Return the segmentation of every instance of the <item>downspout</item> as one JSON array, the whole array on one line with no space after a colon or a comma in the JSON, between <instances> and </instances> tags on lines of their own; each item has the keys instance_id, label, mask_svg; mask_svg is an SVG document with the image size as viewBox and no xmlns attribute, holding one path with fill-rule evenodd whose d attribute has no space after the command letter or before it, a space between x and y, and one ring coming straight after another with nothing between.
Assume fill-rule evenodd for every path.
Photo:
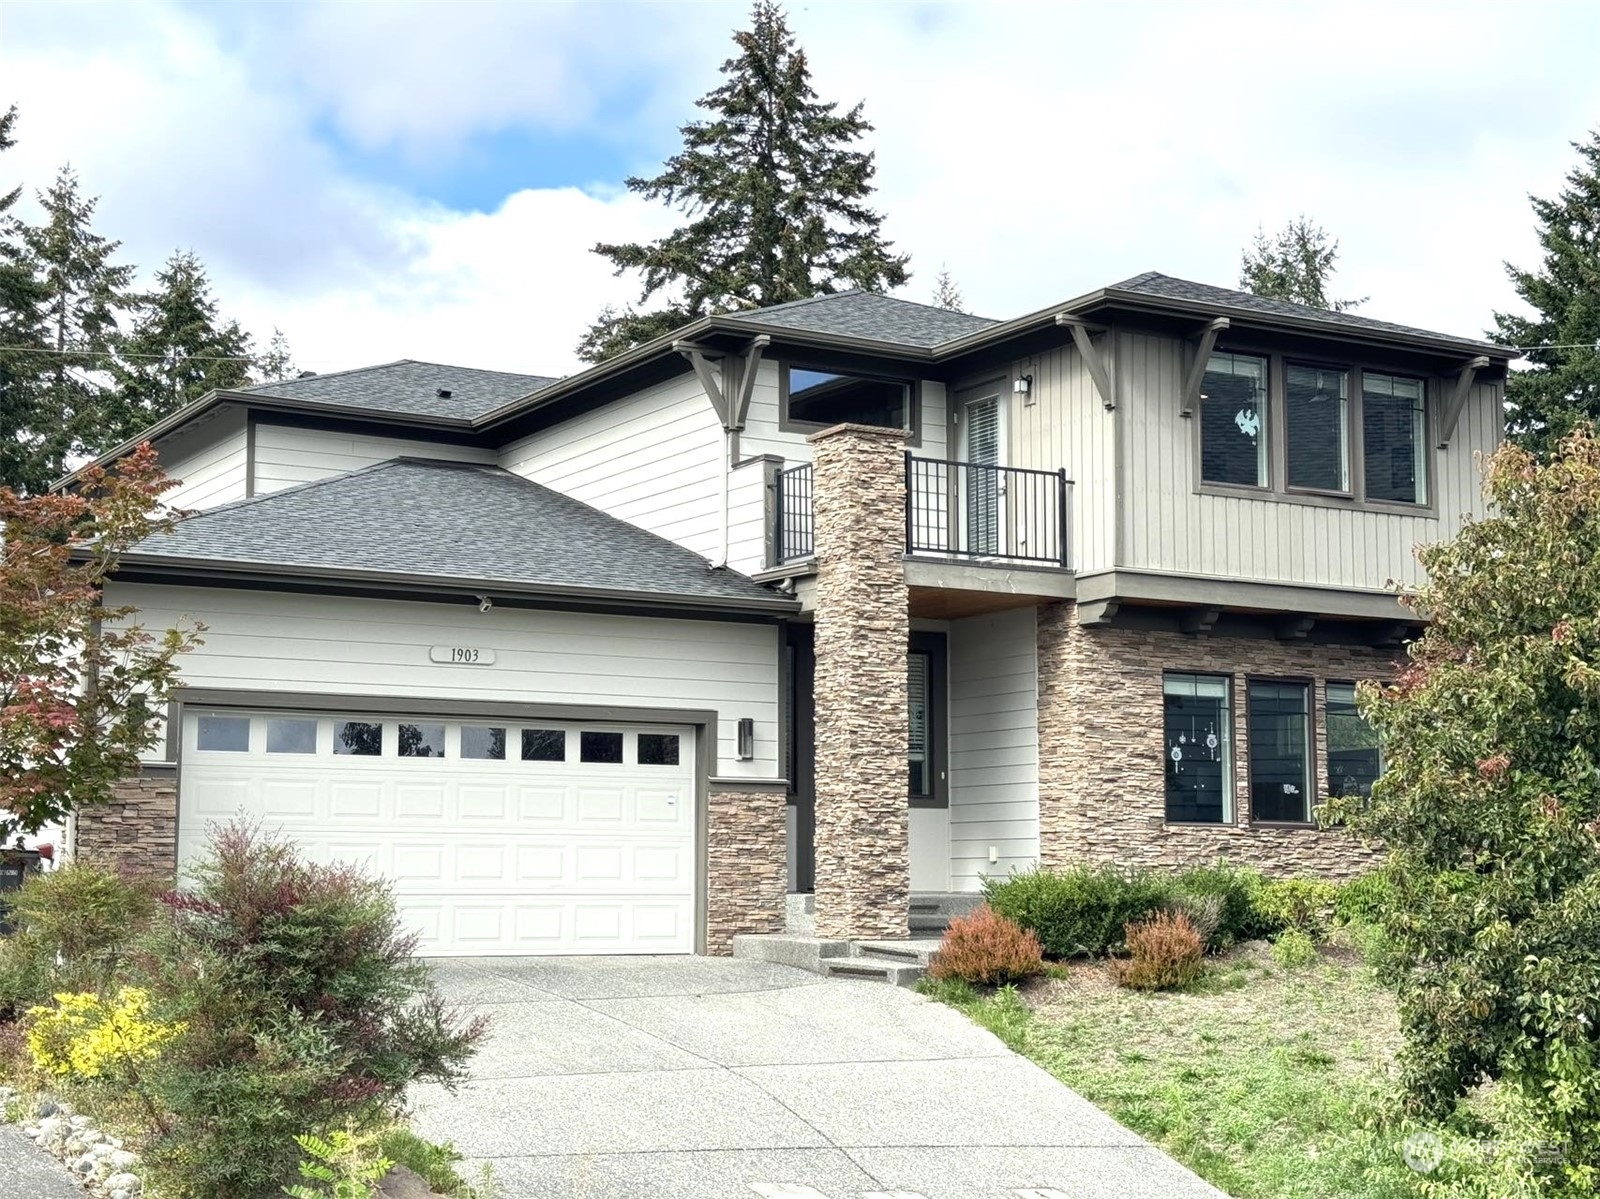
<instances>
[{"instance_id":1,"label":"downspout","mask_svg":"<svg viewBox=\"0 0 1600 1199\"><path fill-rule=\"evenodd\" d=\"M731 475L737 451L738 430L724 427L724 450L720 475L720 547L717 559L713 564L713 569L724 569L728 567L730 548L730 517Z\"/></svg>"}]
</instances>

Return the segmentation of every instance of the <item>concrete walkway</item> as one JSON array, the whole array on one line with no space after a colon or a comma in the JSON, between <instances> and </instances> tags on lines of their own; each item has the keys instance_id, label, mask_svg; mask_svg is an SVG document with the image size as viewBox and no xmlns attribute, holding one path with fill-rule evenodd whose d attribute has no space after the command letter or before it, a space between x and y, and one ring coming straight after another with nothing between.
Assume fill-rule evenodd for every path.
<instances>
[{"instance_id":1,"label":"concrete walkway","mask_svg":"<svg viewBox=\"0 0 1600 1199\"><path fill-rule=\"evenodd\" d=\"M84 1199L85 1192L71 1177L65 1167L26 1137L19 1125L0 1123L0 1195L14 1196L18 1199Z\"/></svg>"},{"instance_id":2,"label":"concrete walkway","mask_svg":"<svg viewBox=\"0 0 1600 1199\"><path fill-rule=\"evenodd\" d=\"M441 959L437 974L448 1000L491 1016L491 1032L473 1067L473 1079L453 1097L434 1087L414 1094L416 1129L431 1139L452 1141L471 1163L489 1162L506 1199L1106 1199L1217 1199L1221 1194L956 1012L898 987L831 980L769 963L707 958Z\"/></svg>"}]
</instances>

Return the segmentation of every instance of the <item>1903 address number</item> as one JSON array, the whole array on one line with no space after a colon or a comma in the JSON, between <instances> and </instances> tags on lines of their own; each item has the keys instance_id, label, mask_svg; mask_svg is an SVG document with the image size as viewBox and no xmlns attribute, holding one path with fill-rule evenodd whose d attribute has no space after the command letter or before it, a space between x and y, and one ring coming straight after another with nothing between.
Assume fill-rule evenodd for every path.
<instances>
[{"instance_id":1,"label":"1903 address number","mask_svg":"<svg viewBox=\"0 0 1600 1199\"><path fill-rule=\"evenodd\" d=\"M488 648L452 645L439 645L430 648L430 658L434 663L461 665L481 665L492 664L495 660L494 650Z\"/></svg>"}]
</instances>

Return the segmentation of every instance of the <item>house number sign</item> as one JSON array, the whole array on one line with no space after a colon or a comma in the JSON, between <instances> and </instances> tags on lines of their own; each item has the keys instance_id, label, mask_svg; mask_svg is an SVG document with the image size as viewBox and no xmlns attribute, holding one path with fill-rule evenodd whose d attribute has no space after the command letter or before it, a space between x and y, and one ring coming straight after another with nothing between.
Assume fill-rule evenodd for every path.
<instances>
[{"instance_id":1,"label":"house number sign","mask_svg":"<svg viewBox=\"0 0 1600 1199\"><path fill-rule=\"evenodd\" d=\"M430 648L430 658L433 663L464 665L486 665L495 663L495 651L489 648L449 645L435 645Z\"/></svg>"}]
</instances>

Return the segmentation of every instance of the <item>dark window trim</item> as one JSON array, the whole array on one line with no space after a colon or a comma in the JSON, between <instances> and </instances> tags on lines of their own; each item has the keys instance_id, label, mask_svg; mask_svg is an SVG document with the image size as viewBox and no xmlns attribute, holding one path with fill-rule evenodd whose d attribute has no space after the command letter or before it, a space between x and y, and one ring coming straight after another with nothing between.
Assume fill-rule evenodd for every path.
<instances>
[{"instance_id":1,"label":"dark window trim","mask_svg":"<svg viewBox=\"0 0 1600 1199\"><path fill-rule=\"evenodd\" d=\"M1287 494L1324 497L1336 500L1353 500L1357 494L1357 470L1361 462L1356 442L1358 405L1355 390L1360 377L1359 368L1335 361L1325 361L1310 357L1283 355L1281 363L1283 386L1282 391L1283 489ZM1349 484L1346 489L1310 487L1292 484L1289 475L1288 446L1289 432L1287 374L1291 367L1341 372L1345 375L1347 393L1344 425L1345 453L1345 470ZM1269 385L1269 406L1273 403Z\"/></svg>"},{"instance_id":2,"label":"dark window trim","mask_svg":"<svg viewBox=\"0 0 1600 1199\"><path fill-rule=\"evenodd\" d=\"M1271 502L1429 518L1438 516L1440 456L1434 437L1442 386L1439 377L1403 367L1392 367L1362 359L1301 353L1245 340L1220 339L1212 353L1246 355L1268 359L1268 487L1204 481L1200 409L1190 418L1194 480L1193 494L1255 499ZM1348 427L1351 492L1332 492L1287 486L1287 444L1286 363L1345 370L1350 376ZM1363 375L1368 372L1419 381L1423 384L1423 440L1426 452L1425 501L1420 503L1369 498L1365 494Z\"/></svg>"},{"instance_id":3,"label":"dark window trim","mask_svg":"<svg viewBox=\"0 0 1600 1199\"><path fill-rule=\"evenodd\" d=\"M908 805L913 808L944 809L949 807L948 776L948 638L946 634L935 632L912 632L907 653L923 653L929 657L928 683L929 689L928 751L930 772L931 794L915 795L910 793L909 767L907 773Z\"/></svg>"},{"instance_id":4,"label":"dark window trim","mask_svg":"<svg viewBox=\"0 0 1600 1199\"><path fill-rule=\"evenodd\" d=\"M1328 701L1328 687L1338 685L1358 689L1361 682L1371 681L1382 687L1390 686L1392 679L1370 676L1364 679L1341 677L1326 677L1321 682L1321 691L1324 732L1323 744L1324 750L1319 782L1321 788L1327 797L1332 798L1331 776L1332 747L1327 735L1329 722L1327 713ZM1380 737L1378 747L1378 779L1385 773L1383 746Z\"/></svg>"},{"instance_id":5,"label":"dark window trim","mask_svg":"<svg viewBox=\"0 0 1600 1199\"><path fill-rule=\"evenodd\" d=\"M1239 750L1236 676L1233 672L1204 668L1185 668L1173 666L1161 670L1161 723L1158 733L1163 783L1162 827L1208 829L1241 828L1238 778ZM1227 790L1226 802L1227 816L1219 821L1207 821L1172 819L1169 814L1166 780L1165 720L1166 680L1170 675L1186 675L1223 679L1226 684L1225 708L1227 733L1223 775Z\"/></svg>"},{"instance_id":6,"label":"dark window trim","mask_svg":"<svg viewBox=\"0 0 1600 1199\"><path fill-rule=\"evenodd\" d=\"M1249 805L1249 827L1289 829L1316 829L1315 812L1317 795L1323 771L1319 771L1318 728L1319 690L1315 676L1246 674L1245 682L1244 726L1245 736L1245 780ZM1253 733L1250 716L1250 692L1258 684L1296 684L1306 687L1308 698L1306 720L1306 769L1307 779L1304 794L1307 816L1305 821L1289 820L1256 819L1255 782L1252 769L1254 756Z\"/></svg>"},{"instance_id":7,"label":"dark window trim","mask_svg":"<svg viewBox=\"0 0 1600 1199\"><path fill-rule=\"evenodd\" d=\"M923 412L923 380L917 376L850 369L822 364L802 359L779 362L779 406L778 423L780 431L805 434L817 432L833 426L824 423L800 420L790 417L790 368L836 374L844 374L883 382L904 384L907 388L907 425L903 430L909 448L920 448L922 444Z\"/></svg>"}]
</instances>

